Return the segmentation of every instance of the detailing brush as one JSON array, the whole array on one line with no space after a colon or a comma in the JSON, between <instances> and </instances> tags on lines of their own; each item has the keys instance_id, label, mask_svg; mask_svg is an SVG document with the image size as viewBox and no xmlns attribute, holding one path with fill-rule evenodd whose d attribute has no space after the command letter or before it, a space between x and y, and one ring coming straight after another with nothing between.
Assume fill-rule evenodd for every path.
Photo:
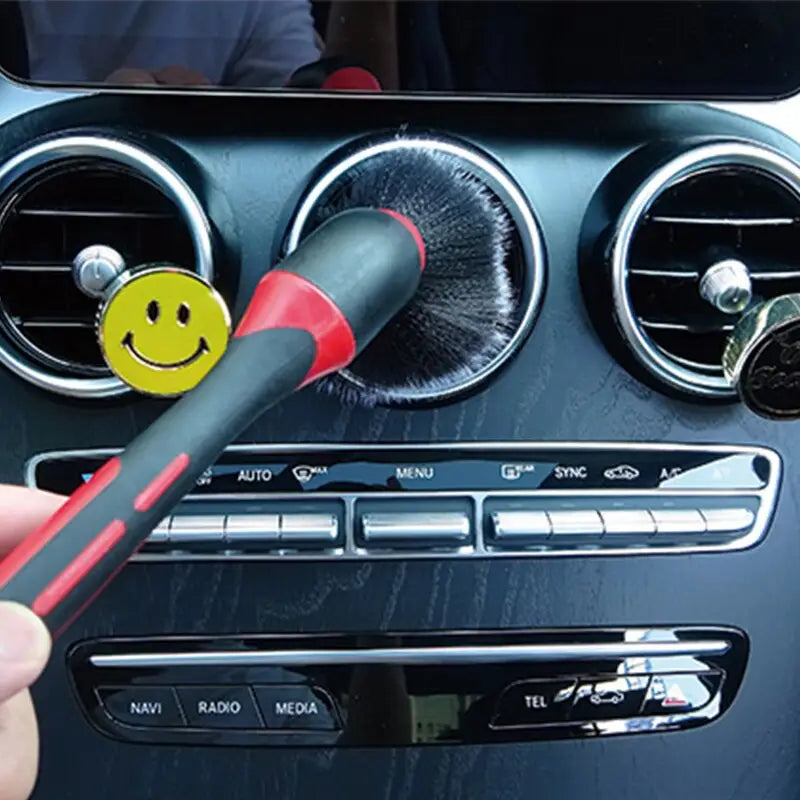
<instances>
[{"instance_id":1,"label":"detailing brush","mask_svg":"<svg viewBox=\"0 0 800 800\"><path fill-rule=\"evenodd\" d=\"M65 627L117 572L221 452L256 416L295 390L346 367L378 336L373 349L358 361L359 374L370 374L375 400L402 386L417 395L451 376L480 368L508 342L508 326L516 302L504 264L510 225L500 204L474 176L445 154L419 152L400 159L386 158L353 176L323 210L325 219L289 256L261 280L225 354L207 376L70 497L62 508L0 562L0 599L27 603L56 633ZM350 208L360 201L370 208Z\"/></svg>"},{"instance_id":2,"label":"detailing brush","mask_svg":"<svg viewBox=\"0 0 800 800\"><path fill-rule=\"evenodd\" d=\"M309 231L348 208L371 206L390 209L404 215L416 225L426 243L426 268L418 290L411 302L393 319L343 375L330 376L319 385L352 404L405 403L437 398L480 372L505 348L513 333L518 301L507 266L513 227L505 208L484 182L468 170L467 162L452 153L422 148L397 148L372 157L343 172L312 211L303 229Z\"/></svg>"},{"instance_id":3,"label":"detailing brush","mask_svg":"<svg viewBox=\"0 0 800 800\"><path fill-rule=\"evenodd\" d=\"M152 529L194 485L197 478L254 418L291 392L347 364L410 299L416 289L425 263L425 246L414 224L393 211L361 209L342 213L317 230L305 243L261 280L227 350L203 381L177 402L117 456L109 460L51 517L0 562L0 600L14 600L30 606L56 634L62 630L117 572L146 539Z\"/></svg>"}]
</instances>

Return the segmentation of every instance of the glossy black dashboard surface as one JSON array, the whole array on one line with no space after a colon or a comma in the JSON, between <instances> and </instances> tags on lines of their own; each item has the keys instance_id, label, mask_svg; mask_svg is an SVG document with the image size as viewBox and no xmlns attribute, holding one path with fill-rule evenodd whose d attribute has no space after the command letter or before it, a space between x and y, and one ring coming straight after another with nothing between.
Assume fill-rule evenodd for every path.
<instances>
[{"instance_id":1,"label":"glossy black dashboard surface","mask_svg":"<svg viewBox=\"0 0 800 800\"><path fill-rule=\"evenodd\" d=\"M778 480L777 469L763 454L669 448L634 448L605 445L526 448L501 444L472 448L463 444L431 448L350 448L341 446L312 448L298 452L240 447L228 451L205 472L190 494L191 498L232 499L275 494L414 493L473 492L547 489L551 490L604 489L612 493L616 489L760 489ZM44 454L28 465L28 484L54 492L69 495L88 480L111 453L83 454Z\"/></svg>"},{"instance_id":2,"label":"glossy black dashboard surface","mask_svg":"<svg viewBox=\"0 0 800 800\"><path fill-rule=\"evenodd\" d=\"M35 692L43 741L38 799L112 796L125 800L226 796L232 800L273 797L503 798L573 798L796 798L800 779L800 734L796 716L798 627L791 610L800 602L795 566L800 558L796 424L758 419L740 405L681 401L645 385L620 365L597 337L586 312L578 280L577 249L584 211L603 178L624 155L650 141L727 136L756 139L797 159L799 146L776 132L735 116L700 106L623 104L311 101L288 98L279 105L261 97L124 96L70 97L4 85L0 91L0 147L6 156L38 135L75 128L111 130L162 152L198 192L220 236L218 273L238 289L229 291L237 316L260 274L278 253L291 212L321 160L355 137L404 125L463 137L498 159L519 183L538 215L547 248L548 284L538 322L519 353L481 390L456 402L427 409L351 408L310 388L261 419L239 440L243 443L553 441L667 442L765 445L779 452L786 468L775 517L764 542L746 552L660 557L284 563L139 563L130 565L56 645L53 659ZM75 641L96 637L247 636L264 633L358 633L663 625L731 626L747 632L751 653L742 689L723 718L697 731L641 737L418 749L281 750L133 745L105 738L87 724L69 686L65 655ZM20 482L25 461L41 451L122 446L164 408L164 403L129 397L113 401L74 401L41 392L3 370L0 374L0 479Z\"/></svg>"}]
</instances>

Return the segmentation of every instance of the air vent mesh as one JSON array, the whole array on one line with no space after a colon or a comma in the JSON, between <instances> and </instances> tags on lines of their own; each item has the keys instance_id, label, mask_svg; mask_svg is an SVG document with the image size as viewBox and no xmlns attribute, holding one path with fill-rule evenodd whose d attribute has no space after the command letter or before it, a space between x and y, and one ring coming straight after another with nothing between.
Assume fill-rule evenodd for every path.
<instances>
[{"instance_id":1,"label":"air vent mesh","mask_svg":"<svg viewBox=\"0 0 800 800\"><path fill-rule=\"evenodd\" d=\"M98 304L81 293L72 280L70 264L75 255L87 245L102 243L117 249L131 266L156 260L191 266L195 260L192 240L177 207L155 185L126 167L98 159L71 159L28 175L8 196L0 214L0 321L12 340L22 351L51 369L74 375L108 375L95 337L93 323Z\"/></svg>"},{"instance_id":2,"label":"air vent mesh","mask_svg":"<svg viewBox=\"0 0 800 800\"><path fill-rule=\"evenodd\" d=\"M725 143L704 147L683 155L673 170L670 164L643 186L628 206L615 249L614 283L616 311L634 351L651 370L670 385L691 392L712 395L731 395L733 390L724 378L721 363L726 340L738 317L722 313L701 298L698 282L707 268L724 257L742 260L751 274L755 302L786 293L800 291L800 174L796 165L774 152L744 143Z\"/></svg>"}]
</instances>

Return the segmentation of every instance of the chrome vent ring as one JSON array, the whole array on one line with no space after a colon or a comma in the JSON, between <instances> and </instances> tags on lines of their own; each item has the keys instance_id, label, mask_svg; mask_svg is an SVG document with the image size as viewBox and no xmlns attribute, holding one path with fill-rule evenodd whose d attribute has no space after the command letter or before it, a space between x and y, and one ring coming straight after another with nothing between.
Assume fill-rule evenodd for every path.
<instances>
[{"instance_id":1,"label":"chrome vent ring","mask_svg":"<svg viewBox=\"0 0 800 800\"><path fill-rule=\"evenodd\" d=\"M106 369L93 338L92 320L96 307L73 285L68 265L82 245L103 243L104 233L113 231L117 241L109 243L142 257L133 263L178 256L202 276L212 281L214 272L210 226L201 204L184 180L163 160L135 145L106 135L76 134L46 139L20 152L0 166L0 364L35 386L58 394L80 398L112 397L128 391L128 387ZM161 255L161 241L175 244ZM101 189L96 196L90 196L92 187Z\"/></svg>"},{"instance_id":2,"label":"chrome vent ring","mask_svg":"<svg viewBox=\"0 0 800 800\"><path fill-rule=\"evenodd\" d=\"M738 259L748 267L753 284L753 302L800 289L800 165L770 148L746 141L718 141L687 150L658 168L637 188L621 212L608 253L614 318L628 348L643 367L669 388L700 397L733 398L737 394L722 371L722 353L726 339L738 317L718 310L701 297L700 284L707 269L725 259Z\"/></svg>"}]
</instances>

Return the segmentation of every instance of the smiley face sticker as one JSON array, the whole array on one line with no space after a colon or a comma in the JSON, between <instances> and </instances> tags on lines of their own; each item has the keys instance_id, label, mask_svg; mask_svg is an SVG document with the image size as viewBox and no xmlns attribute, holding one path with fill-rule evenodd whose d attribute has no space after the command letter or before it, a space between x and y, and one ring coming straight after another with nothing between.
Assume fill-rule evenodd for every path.
<instances>
[{"instance_id":1,"label":"smiley face sticker","mask_svg":"<svg viewBox=\"0 0 800 800\"><path fill-rule=\"evenodd\" d=\"M198 384L222 356L227 346L231 328L230 315L224 300L210 284L194 273L172 267L154 267L131 273L111 288L98 316L98 339L107 364L122 381L140 392L158 396L172 396L184 393Z\"/></svg>"}]
</instances>

